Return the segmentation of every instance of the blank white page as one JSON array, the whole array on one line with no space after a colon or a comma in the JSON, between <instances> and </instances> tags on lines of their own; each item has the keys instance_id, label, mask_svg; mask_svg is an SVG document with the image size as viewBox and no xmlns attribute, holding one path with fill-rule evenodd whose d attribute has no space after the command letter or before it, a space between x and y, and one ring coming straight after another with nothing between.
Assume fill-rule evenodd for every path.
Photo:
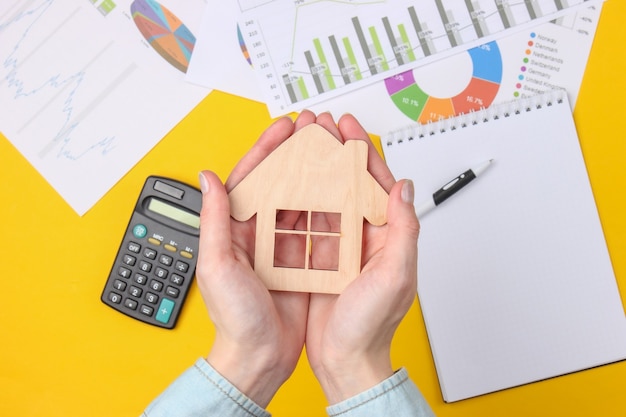
<instances>
[{"instance_id":1,"label":"blank white page","mask_svg":"<svg viewBox=\"0 0 626 417\"><path fill-rule=\"evenodd\" d=\"M491 158L496 161L485 173L421 219L418 267L418 294L444 399L451 402L620 360L626 358L626 320L567 98L563 96L560 103L550 95L423 127L396 132L383 139L386 159L397 179L410 178L415 182L415 200L418 205L445 183L471 167ZM505 117L504 113L516 106L522 107L521 113ZM426 134L424 138L416 138L420 131ZM459 127L465 121L470 121L466 128Z\"/></svg>"}]
</instances>

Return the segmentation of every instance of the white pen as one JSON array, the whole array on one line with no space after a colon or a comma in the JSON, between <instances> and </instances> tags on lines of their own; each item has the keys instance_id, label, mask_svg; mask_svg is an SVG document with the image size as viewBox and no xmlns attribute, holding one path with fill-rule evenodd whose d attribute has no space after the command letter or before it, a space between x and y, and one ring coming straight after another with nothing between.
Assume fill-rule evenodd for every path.
<instances>
[{"instance_id":1,"label":"white pen","mask_svg":"<svg viewBox=\"0 0 626 417\"><path fill-rule=\"evenodd\" d=\"M420 218L427 213L464 187L480 175L490 166L494 159L491 159L473 168L466 171L447 183L433 194L429 199L416 206L416 213L418 218Z\"/></svg>"}]
</instances>

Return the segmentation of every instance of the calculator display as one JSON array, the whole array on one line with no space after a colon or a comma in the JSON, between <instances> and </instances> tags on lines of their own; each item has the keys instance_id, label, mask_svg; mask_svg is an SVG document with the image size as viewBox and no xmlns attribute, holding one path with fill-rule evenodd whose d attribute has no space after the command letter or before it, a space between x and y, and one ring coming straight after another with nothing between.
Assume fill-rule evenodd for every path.
<instances>
[{"instance_id":1,"label":"calculator display","mask_svg":"<svg viewBox=\"0 0 626 417\"><path fill-rule=\"evenodd\" d=\"M161 200L154 198L150 198L147 206L150 211L154 212L179 222L198 229L200 224L200 218L196 215L169 204Z\"/></svg>"}]
</instances>

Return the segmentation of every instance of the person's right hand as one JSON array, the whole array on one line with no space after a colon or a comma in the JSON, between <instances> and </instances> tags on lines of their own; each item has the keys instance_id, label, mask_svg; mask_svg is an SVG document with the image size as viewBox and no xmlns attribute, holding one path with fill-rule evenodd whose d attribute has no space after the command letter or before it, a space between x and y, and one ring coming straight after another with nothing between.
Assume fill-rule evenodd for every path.
<instances>
[{"instance_id":1,"label":"person's right hand","mask_svg":"<svg viewBox=\"0 0 626 417\"><path fill-rule=\"evenodd\" d=\"M362 265L361 274L339 295L311 294L306 339L306 349L310 364L330 403L334 404L364 391L376 385L393 374L390 356L391 342L396 329L415 299L417 288L417 240L419 232L419 225L413 204L413 186L411 181L395 181L387 166L374 149L365 131L351 115L342 116L337 127L328 113L317 117L317 122L336 136L340 141L353 140L363 140L369 144L368 170L389 194L386 226L376 227L366 223L364 227ZM325 259L312 259L317 264L323 263Z\"/></svg>"}]
</instances>

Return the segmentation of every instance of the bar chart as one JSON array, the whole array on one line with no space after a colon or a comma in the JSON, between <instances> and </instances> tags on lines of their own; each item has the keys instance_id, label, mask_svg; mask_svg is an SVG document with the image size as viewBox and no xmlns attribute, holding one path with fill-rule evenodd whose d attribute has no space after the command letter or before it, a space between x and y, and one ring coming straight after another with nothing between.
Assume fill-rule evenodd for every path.
<instances>
[{"instance_id":1,"label":"bar chart","mask_svg":"<svg viewBox=\"0 0 626 417\"><path fill-rule=\"evenodd\" d=\"M299 109L401 72L432 61L435 56L465 50L488 42L506 31L557 18L575 7L584 5L585 0L466 0L462 2L451 0L430 0L418 3L407 0L386 1L366 0L295 0L251 1L240 1L242 15L239 25L271 114L276 115Z\"/></svg>"},{"instance_id":2,"label":"bar chart","mask_svg":"<svg viewBox=\"0 0 626 417\"><path fill-rule=\"evenodd\" d=\"M117 5L114 0L90 0L90 1L97 9L103 16L105 16L112 12L116 7Z\"/></svg>"}]
</instances>

